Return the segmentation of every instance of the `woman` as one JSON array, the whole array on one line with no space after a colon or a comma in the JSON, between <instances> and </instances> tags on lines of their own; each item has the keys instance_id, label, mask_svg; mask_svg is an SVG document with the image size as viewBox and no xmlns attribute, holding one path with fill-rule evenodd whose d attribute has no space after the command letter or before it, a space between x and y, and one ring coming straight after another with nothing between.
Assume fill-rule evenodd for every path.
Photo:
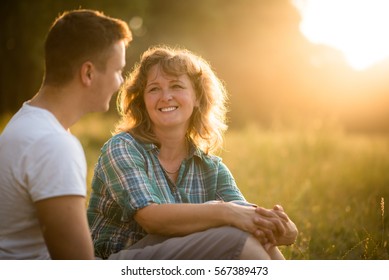
<instances>
[{"instance_id":1,"label":"woman","mask_svg":"<svg viewBox=\"0 0 389 280\"><path fill-rule=\"evenodd\" d=\"M118 107L122 117L116 128L116 133L104 146L95 170L88 213L88 217L97 256L101 258L124 259L284 259L276 246L294 243L298 230L279 205L270 210L254 206L246 202L228 169L214 153L221 148L224 132L227 128L225 123L226 107L226 92L222 83L215 75L207 62L187 50L164 47L153 47L144 53L140 62L131 74L118 98Z\"/></svg>"}]
</instances>

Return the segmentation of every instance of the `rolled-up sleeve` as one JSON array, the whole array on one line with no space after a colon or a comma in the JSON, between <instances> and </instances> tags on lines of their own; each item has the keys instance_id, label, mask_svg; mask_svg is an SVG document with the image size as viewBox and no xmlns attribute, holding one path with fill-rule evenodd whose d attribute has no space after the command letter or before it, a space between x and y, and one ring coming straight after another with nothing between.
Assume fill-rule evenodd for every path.
<instances>
[{"instance_id":1,"label":"rolled-up sleeve","mask_svg":"<svg viewBox=\"0 0 389 280\"><path fill-rule=\"evenodd\" d=\"M238 188L236 184L235 180L230 171L225 164L221 161L218 164L218 169L217 186L216 195L218 200L219 199L228 202L228 201L239 200L245 200L244 196L243 195Z\"/></svg>"}]
</instances>

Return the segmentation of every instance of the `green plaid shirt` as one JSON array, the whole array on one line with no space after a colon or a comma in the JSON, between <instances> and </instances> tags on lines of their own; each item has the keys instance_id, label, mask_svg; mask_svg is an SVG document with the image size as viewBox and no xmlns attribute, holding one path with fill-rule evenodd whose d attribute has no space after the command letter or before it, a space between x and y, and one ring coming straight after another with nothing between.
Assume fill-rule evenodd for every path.
<instances>
[{"instance_id":1,"label":"green plaid shirt","mask_svg":"<svg viewBox=\"0 0 389 280\"><path fill-rule=\"evenodd\" d=\"M159 149L156 145L139 143L128 133L121 133L111 138L102 148L100 157L96 166L92 183L92 192L88 209L88 219L94 243L96 257L106 258L111 254L119 251L133 244L146 235L146 233L133 217L136 211L151 204L182 203L202 203L213 200L233 201L245 199L237 187L234 179L227 167L223 164L220 158L216 156L205 155L200 149L192 146L190 156L182 162L176 184L173 184L161 167L158 158Z\"/></svg>"}]
</instances>

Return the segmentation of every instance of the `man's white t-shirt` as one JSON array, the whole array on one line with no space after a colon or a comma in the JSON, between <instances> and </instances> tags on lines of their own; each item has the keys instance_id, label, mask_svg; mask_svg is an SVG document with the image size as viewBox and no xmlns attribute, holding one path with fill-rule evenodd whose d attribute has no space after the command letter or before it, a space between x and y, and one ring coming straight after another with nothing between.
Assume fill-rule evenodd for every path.
<instances>
[{"instance_id":1,"label":"man's white t-shirt","mask_svg":"<svg viewBox=\"0 0 389 280\"><path fill-rule=\"evenodd\" d=\"M37 201L53 197L68 195L75 195L86 196L86 162L83 149L78 139L69 133L49 111L29 105L25 103L22 107L12 118L0 136L0 259L49 259L50 256L44 241L34 205Z\"/></svg>"}]
</instances>

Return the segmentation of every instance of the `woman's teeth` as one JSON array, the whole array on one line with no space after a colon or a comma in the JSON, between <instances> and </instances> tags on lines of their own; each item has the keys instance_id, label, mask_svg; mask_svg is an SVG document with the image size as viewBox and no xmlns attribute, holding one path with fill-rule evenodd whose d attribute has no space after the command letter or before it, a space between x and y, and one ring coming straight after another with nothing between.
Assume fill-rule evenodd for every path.
<instances>
[{"instance_id":1,"label":"woman's teeth","mask_svg":"<svg viewBox=\"0 0 389 280\"><path fill-rule=\"evenodd\" d=\"M168 112L176 110L178 107L174 106L170 107L162 108L158 109L162 112Z\"/></svg>"}]
</instances>

